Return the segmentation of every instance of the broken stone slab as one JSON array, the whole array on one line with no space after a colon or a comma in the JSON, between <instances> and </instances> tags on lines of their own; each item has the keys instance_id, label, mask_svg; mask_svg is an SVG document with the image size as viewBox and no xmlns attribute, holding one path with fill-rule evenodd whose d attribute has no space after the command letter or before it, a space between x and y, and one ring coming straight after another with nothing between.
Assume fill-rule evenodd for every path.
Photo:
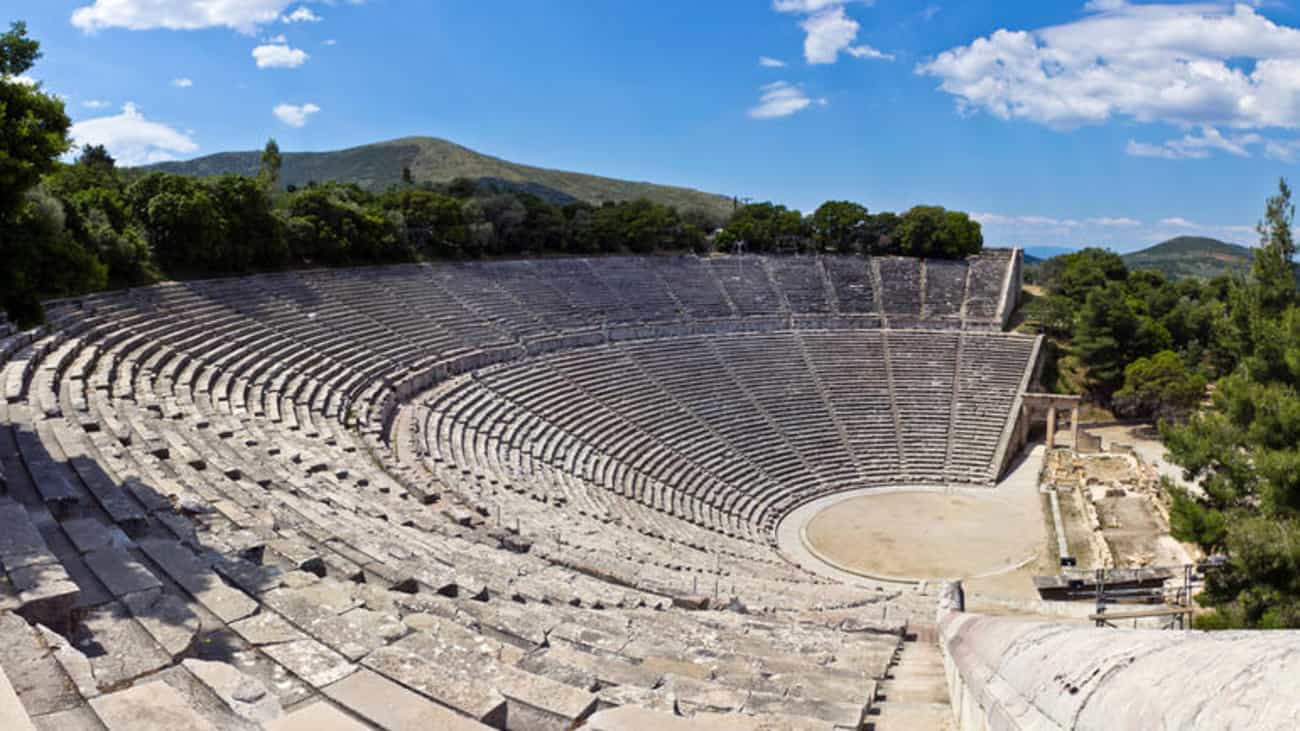
<instances>
[{"instance_id":1,"label":"broken stone slab","mask_svg":"<svg viewBox=\"0 0 1300 731\"><path fill-rule=\"evenodd\" d=\"M531 674L512 665L519 651L485 637L468 633L450 623L443 623L436 635L428 632L414 634L396 644L436 666L439 677L445 682L456 682L454 678L472 678L480 693L490 688L508 700L508 717L513 725L543 729L563 729L572 728L595 709L596 699L592 694L551 679Z\"/></svg>"},{"instance_id":2,"label":"broken stone slab","mask_svg":"<svg viewBox=\"0 0 1300 731\"><path fill-rule=\"evenodd\" d=\"M568 645L557 644L535 652L521 661L520 666L529 671L544 675L563 674L562 668L579 671L594 678L599 685L627 685L651 688L659 686L661 674L654 669L640 664L630 662L620 657L588 653Z\"/></svg>"},{"instance_id":3,"label":"broken stone slab","mask_svg":"<svg viewBox=\"0 0 1300 731\"><path fill-rule=\"evenodd\" d=\"M668 672L663 678L662 689L673 696L679 709L685 713L706 712L719 712L723 713L739 711L746 703L750 694L746 691Z\"/></svg>"},{"instance_id":4,"label":"broken stone slab","mask_svg":"<svg viewBox=\"0 0 1300 731\"><path fill-rule=\"evenodd\" d=\"M365 608L358 608L344 614L341 618L345 620L351 625L359 628L366 633L379 638L385 643L389 643L399 640L411 631L396 614L373 611Z\"/></svg>"},{"instance_id":5,"label":"broken stone slab","mask_svg":"<svg viewBox=\"0 0 1300 731\"><path fill-rule=\"evenodd\" d=\"M281 538L268 541L266 546L286 559L294 569L304 571L322 577L326 575L326 566L319 552L304 542L292 539Z\"/></svg>"},{"instance_id":6,"label":"broken stone slab","mask_svg":"<svg viewBox=\"0 0 1300 731\"><path fill-rule=\"evenodd\" d=\"M25 566L9 572L9 580L18 597L18 613L28 621L58 628L66 627L69 622L69 617L80 596L80 591L61 564L56 562Z\"/></svg>"},{"instance_id":7,"label":"broken stone slab","mask_svg":"<svg viewBox=\"0 0 1300 731\"><path fill-rule=\"evenodd\" d=\"M91 570L115 597L122 597L131 593L161 588L161 581L155 576L128 551L121 548L106 548L86 554L84 560Z\"/></svg>"},{"instance_id":8,"label":"broken stone slab","mask_svg":"<svg viewBox=\"0 0 1300 731\"><path fill-rule=\"evenodd\" d=\"M125 548L131 545L130 539L117 526L108 526L92 518L82 518L62 522L61 526L79 552L83 554L107 548Z\"/></svg>"},{"instance_id":9,"label":"broken stone slab","mask_svg":"<svg viewBox=\"0 0 1300 731\"><path fill-rule=\"evenodd\" d=\"M507 713L506 699L497 691L478 682L474 675L452 670L444 665L439 657L426 657L406 647L391 644L372 653L362 662L365 667L412 690L457 710L478 721L494 728L505 728Z\"/></svg>"},{"instance_id":10,"label":"broken stone slab","mask_svg":"<svg viewBox=\"0 0 1300 731\"><path fill-rule=\"evenodd\" d=\"M354 672L358 667L324 645L312 639L264 646L262 651L303 681L315 688L320 688L338 681Z\"/></svg>"},{"instance_id":11,"label":"broken stone slab","mask_svg":"<svg viewBox=\"0 0 1300 731\"><path fill-rule=\"evenodd\" d=\"M83 703L81 696L41 638L41 633L32 627L20 616L0 613L0 668L15 692L22 698L23 707L34 717L74 708Z\"/></svg>"},{"instance_id":12,"label":"broken stone slab","mask_svg":"<svg viewBox=\"0 0 1300 731\"><path fill-rule=\"evenodd\" d=\"M321 701L305 707L299 708L280 718L263 724L264 731L369 731L368 727L327 702Z\"/></svg>"},{"instance_id":13,"label":"broken stone slab","mask_svg":"<svg viewBox=\"0 0 1300 731\"><path fill-rule=\"evenodd\" d=\"M752 692L744 705L744 712L759 715L772 715L793 716L845 728L860 728L866 709L866 703L847 703L829 702L818 699L808 699L784 697L767 693Z\"/></svg>"},{"instance_id":14,"label":"broken stone slab","mask_svg":"<svg viewBox=\"0 0 1300 731\"><path fill-rule=\"evenodd\" d=\"M0 727L9 731L36 731L36 727L32 723L23 705L2 669L0 669Z\"/></svg>"},{"instance_id":15,"label":"broken stone slab","mask_svg":"<svg viewBox=\"0 0 1300 731\"><path fill-rule=\"evenodd\" d=\"M123 602L142 627L174 658L178 658L188 652L202 628L199 616L179 597L162 591L148 591L131 594L123 598Z\"/></svg>"},{"instance_id":16,"label":"broken stone slab","mask_svg":"<svg viewBox=\"0 0 1300 731\"><path fill-rule=\"evenodd\" d=\"M163 568L164 572L209 611L228 624L253 614L258 608L257 602L238 590L227 585L198 557L182 544L172 541L142 541L139 546L149 558Z\"/></svg>"},{"instance_id":17,"label":"broken stone slab","mask_svg":"<svg viewBox=\"0 0 1300 731\"><path fill-rule=\"evenodd\" d=\"M218 731L215 727L186 704L184 697L177 691L162 681L154 681L94 699L89 703L109 731L138 731L142 729L185 729L189 731Z\"/></svg>"},{"instance_id":18,"label":"broken stone slab","mask_svg":"<svg viewBox=\"0 0 1300 731\"><path fill-rule=\"evenodd\" d=\"M26 509L20 503L7 499L0 499L0 561L8 571L30 565L57 562L34 525Z\"/></svg>"},{"instance_id":19,"label":"broken stone slab","mask_svg":"<svg viewBox=\"0 0 1300 731\"><path fill-rule=\"evenodd\" d=\"M96 686L90 661L65 638L43 625L36 625L36 629L40 632L44 643L60 666L72 681L81 697L90 699L100 695L100 689Z\"/></svg>"},{"instance_id":20,"label":"broken stone slab","mask_svg":"<svg viewBox=\"0 0 1300 731\"><path fill-rule=\"evenodd\" d=\"M363 668L345 679L324 688L322 692L341 706L383 728L393 731L404 729L437 729L441 731L473 731L486 729L490 727L460 715L372 671Z\"/></svg>"},{"instance_id":21,"label":"broken stone slab","mask_svg":"<svg viewBox=\"0 0 1300 731\"><path fill-rule=\"evenodd\" d=\"M90 662L97 687L104 690L118 687L171 665L173 660L133 618L127 609L118 602L112 602L87 612L71 638L77 648L86 655Z\"/></svg>"},{"instance_id":22,"label":"broken stone slab","mask_svg":"<svg viewBox=\"0 0 1300 731\"><path fill-rule=\"evenodd\" d=\"M214 562L213 569L222 576L247 594L257 596L279 587L281 583L281 570L275 567L260 566L241 558L234 559L222 556Z\"/></svg>"},{"instance_id":23,"label":"broken stone slab","mask_svg":"<svg viewBox=\"0 0 1300 731\"><path fill-rule=\"evenodd\" d=\"M256 615L230 625L231 629L251 645L258 646L290 642L308 639L307 635L295 627L278 614L271 612L262 612Z\"/></svg>"},{"instance_id":24,"label":"broken stone slab","mask_svg":"<svg viewBox=\"0 0 1300 731\"><path fill-rule=\"evenodd\" d=\"M278 700L270 693L262 682L243 673L227 663L190 659L186 659L182 663L199 681L216 695L233 714L254 723L264 723L283 716L283 710Z\"/></svg>"}]
</instances>

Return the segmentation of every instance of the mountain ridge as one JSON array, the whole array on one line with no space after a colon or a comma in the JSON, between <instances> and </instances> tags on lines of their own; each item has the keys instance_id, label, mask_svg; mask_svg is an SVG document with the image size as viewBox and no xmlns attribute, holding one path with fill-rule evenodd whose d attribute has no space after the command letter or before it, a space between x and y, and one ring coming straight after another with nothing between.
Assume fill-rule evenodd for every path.
<instances>
[{"instance_id":1,"label":"mountain ridge","mask_svg":"<svg viewBox=\"0 0 1300 731\"><path fill-rule=\"evenodd\" d=\"M1170 279L1185 278L1209 279L1226 273L1246 273L1253 262L1253 252L1247 247L1207 237L1189 236L1179 236L1159 243L1145 249L1123 255L1124 262L1131 270L1152 269L1159 271Z\"/></svg>"},{"instance_id":2,"label":"mountain ridge","mask_svg":"<svg viewBox=\"0 0 1300 731\"><path fill-rule=\"evenodd\" d=\"M301 187L312 181L352 182L376 192L401 183L404 169L409 169L414 182L446 183L456 178L484 179L497 188L525 190L557 203L580 199L594 204L643 198L683 210L700 209L721 219L732 212L733 198L685 187L658 184L527 165L484 154L445 139L433 137L404 137L332 151L282 152L281 184ZM234 173L254 176L259 168L261 151L220 152L188 160L155 163L141 168L199 177Z\"/></svg>"}]
</instances>

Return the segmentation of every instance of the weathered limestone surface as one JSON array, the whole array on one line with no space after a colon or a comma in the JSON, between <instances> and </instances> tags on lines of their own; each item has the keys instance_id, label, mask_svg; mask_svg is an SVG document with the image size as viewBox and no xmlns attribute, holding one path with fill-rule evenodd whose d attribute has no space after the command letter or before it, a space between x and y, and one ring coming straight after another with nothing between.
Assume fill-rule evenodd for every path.
<instances>
[{"instance_id":1,"label":"weathered limestone surface","mask_svg":"<svg viewBox=\"0 0 1300 731\"><path fill-rule=\"evenodd\" d=\"M488 729L489 727L453 712L373 672L363 669L342 680L323 689L324 693L334 701L382 728L397 731L401 729L438 729L448 731L472 731Z\"/></svg>"},{"instance_id":2,"label":"weathered limestone surface","mask_svg":"<svg viewBox=\"0 0 1300 731\"><path fill-rule=\"evenodd\" d=\"M1143 729L1162 728L1293 729L1300 712L1300 631L1244 632L1211 632L1108 629L943 611L938 624L960 729Z\"/></svg>"},{"instance_id":3,"label":"weathered limestone surface","mask_svg":"<svg viewBox=\"0 0 1300 731\"><path fill-rule=\"evenodd\" d=\"M0 668L0 727L9 731L35 731L35 727L31 722L23 706L3 670Z\"/></svg>"},{"instance_id":4,"label":"weathered limestone surface","mask_svg":"<svg viewBox=\"0 0 1300 731\"><path fill-rule=\"evenodd\" d=\"M195 731L218 731L205 719L192 710L180 693L162 681L154 681L91 700L92 707L110 731L138 731L142 729L185 729Z\"/></svg>"}]
</instances>

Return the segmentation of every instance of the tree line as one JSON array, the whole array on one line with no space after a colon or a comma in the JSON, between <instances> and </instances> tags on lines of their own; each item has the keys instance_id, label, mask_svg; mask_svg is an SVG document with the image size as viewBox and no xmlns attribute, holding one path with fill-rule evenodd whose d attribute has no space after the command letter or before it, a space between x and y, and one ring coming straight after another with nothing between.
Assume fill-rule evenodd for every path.
<instances>
[{"instance_id":1,"label":"tree line","mask_svg":"<svg viewBox=\"0 0 1300 731\"><path fill-rule=\"evenodd\" d=\"M715 244L719 251L743 250L753 253L832 253L856 255L898 255L922 257L959 258L975 254L983 249L981 225L964 212L948 210L940 206L918 205L900 215L889 211L873 214L863 205L849 201L826 201L807 217L783 206L770 203L751 204L739 209L716 237Z\"/></svg>"},{"instance_id":2,"label":"tree line","mask_svg":"<svg viewBox=\"0 0 1300 731\"><path fill-rule=\"evenodd\" d=\"M1294 208L1290 186L1282 179L1258 227L1260 239L1248 277L1222 276L1207 282L1169 281L1154 271L1129 271L1117 255L1094 248L1047 261L1039 275L1046 294L1027 305L1027 315L1058 341L1060 361L1073 360L1086 375L1081 385L1090 399L1111 406L1119 415L1155 418L1171 459L1198 488L1186 491L1166 481L1164 487L1171 496L1170 521L1172 535L1226 561L1208 573L1199 602L1212 611L1196 618L1198 628L1300 628L1300 390L1300 306L1294 266Z\"/></svg>"}]
</instances>

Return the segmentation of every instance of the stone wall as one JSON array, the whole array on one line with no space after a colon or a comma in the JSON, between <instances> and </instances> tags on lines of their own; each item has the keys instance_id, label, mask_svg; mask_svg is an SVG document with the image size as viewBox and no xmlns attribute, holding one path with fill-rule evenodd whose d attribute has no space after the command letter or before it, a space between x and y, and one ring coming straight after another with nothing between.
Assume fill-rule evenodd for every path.
<instances>
[{"instance_id":1,"label":"stone wall","mask_svg":"<svg viewBox=\"0 0 1300 731\"><path fill-rule=\"evenodd\" d=\"M1300 670L1300 631L1261 631L1207 632L1109 629L1008 617L967 614L946 604L939 609L938 626L957 729L964 731L1011 731L1035 729L1288 729L1300 718L1300 694L1296 691Z\"/></svg>"}]
</instances>

